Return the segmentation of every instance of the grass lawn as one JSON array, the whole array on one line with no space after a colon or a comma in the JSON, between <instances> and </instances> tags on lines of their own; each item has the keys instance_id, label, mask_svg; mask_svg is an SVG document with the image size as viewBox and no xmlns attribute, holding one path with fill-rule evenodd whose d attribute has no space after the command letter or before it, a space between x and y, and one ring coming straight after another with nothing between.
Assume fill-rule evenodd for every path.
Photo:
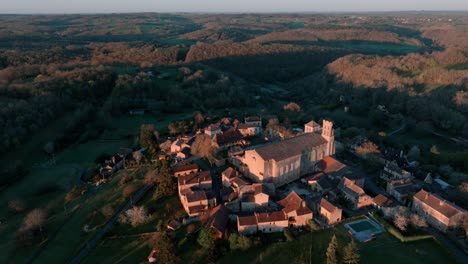
<instances>
[{"instance_id":1,"label":"grass lawn","mask_svg":"<svg viewBox=\"0 0 468 264\"><path fill-rule=\"evenodd\" d=\"M82 263L107 263L111 264L124 263L144 263L147 257L150 252L150 249L146 241L137 237L135 238L109 239L105 239L100 242L97 246L95 250L91 251L89 255L84 259Z\"/></svg>"},{"instance_id":2,"label":"grass lawn","mask_svg":"<svg viewBox=\"0 0 468 264\"><path fill-rule=\"evenodd\" d=\"M341 225L333 229L323 230L313 233L304 235L291 242L283 242L266 245L262 245L248 250L244 252L230 252L219 262L224 263L308 263L311 259L313 263L323 263L325 256L326 249L334 232L337 236L339 247L341 250L351 239L344 227ZM361 258L361 263L423 263L427 264L432 263L457 263L455 258L451 255L435 241L428 240L411 243L402 243L387 233L381 233L375 240L365 243L359 243Z\"/></svg>"}]
</instances>

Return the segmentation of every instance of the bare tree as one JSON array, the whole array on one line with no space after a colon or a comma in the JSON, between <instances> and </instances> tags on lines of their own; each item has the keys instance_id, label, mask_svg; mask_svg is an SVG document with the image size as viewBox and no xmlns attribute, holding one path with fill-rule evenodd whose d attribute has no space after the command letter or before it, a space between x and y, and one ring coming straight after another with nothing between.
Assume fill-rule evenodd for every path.
<instances>
[{"instance_id":1,"label":"bare tree","mask_svg":"<svg viewBox=\"0 0 468 264\"><path fill-rule=\"evenodd\" d=\"M135 227L139 225L144 224L147 220L148 219L147 212L144 206L135 206L125 212L120 218L119 221L123 223L127 223Z\"/></svg>"},{"instance_id":2,"label":"bare tree","mask_svg":"<svg viewBox=\"0 0 468 264\"><path fill-rule=\"evenodd\" d=\"M410 223L410 218L408 208L401 206L400 206L397 211L394 217L394 219L393 221L395 226L402 231L406 231L408 226Z\"/></svg>"},{"instance_id":3,"label":"bare tree","mask_svg":"<svg viewBox=\"0 0 468 264\"><path fill-rule=\"evenodd\" d=\"M424 218L423 218L417 214L412 213L410 218L411 222L411 225L415 227L427 227L427 224Z\"/></svg>"},{"instance_id":4,"label":"bare tree","mask_svg":"<svg viewBox=\"0 0 468 264\"><path fill-rule=\"evenodd\" d=\"M35 209L26 215L26 216L23 222L23 224L21 228L23 231L30 231L39 230L42 234L44 223L45 225L46 217L46 213L41 209Z\"/></svg>"}]
</instances>

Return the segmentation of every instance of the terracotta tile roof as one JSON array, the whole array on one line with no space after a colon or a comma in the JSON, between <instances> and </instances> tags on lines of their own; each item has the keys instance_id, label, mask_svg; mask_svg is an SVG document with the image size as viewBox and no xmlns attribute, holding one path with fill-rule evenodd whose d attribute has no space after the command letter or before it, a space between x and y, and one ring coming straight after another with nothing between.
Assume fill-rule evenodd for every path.
<instances>
[{"instance_id":1,"label":"terracotta tile roof","mask_svg":"<svg viewBox=\"0 0 468 264\"><path fill-rule=\"evenodd\" d=\"M466 213L466 210L463 209L449 202L434 194L432 194L424 190L422 190L415 194L414 198L416 198L425 204L448 218L450 218L460 213Z\"/></svg>"},{"instance_id":2,"label":"terracotta tile roof","mask_svg":"<svg viewBox=\"0 0 468 264\"><path fill-rule=\"evenodd\" d=\"M251 116L249 117L245 117L245 122L257 122L261 121L261 117L257 116Z\"/></svg>"},{"instance_id":3,"label":"terracotta tile roof","mask_svg":"<svg viewBox=\"0 0 468 264\"><path fill-rule=\"evenodd\" d=\"M309 176L304 179L308 182L315 181L317 181L323 177L326 177L324 173L322 172L317 172L319 173L315 173L310 176Z\"/></svg>"},{"instance_id":4,"label":"terracotta tile roof","mask_svg":"<svg viewBox=\"0 0 468 264\"><path fill-rule=\"evenodd\" d=\"M189 203L196 202L200 201L207 200L207 197L205 192L203 191L192 191L185 194L186 198Z\"/></svg>"},{"instance_id":5,"label":"terracotta tile roof","mask_svg":"<svg viewBox=\"0 0 468 264\"><path fill-rule=\"evenodd\" d=\"M323 160L319 161L317 165L318 167L326 173L330 173L339 171L346 167L347 166L337 160L329 156L328 157L324 157Z\"/></svg>"},{"instance_id":6,"label":"terracotta tile roof","mask_svg":"<svg viewBox=\"0 0 468 264\"><path fill-rule=\"evenodd\" d=\"M286 214L282 211L274 211L276 212L272 212L258 213L256 214L258 223L265 223L281 221L287 221L287 219Z\"/></svg>"},{"instance_id":7,"label":"terracotta tile roof","mask_svg":"<svg viewBox=\"0 0 468 264\"><path fill-rule=\"evenodd\" d=\"M324 189L329 189L333 187L333 184L323 172L318 172L320 173L316 173L310 176L305 178L305 179L308 183L315 182L319 185Z\"/></svg>"},{"instance_id":8,"label":"terracotta tile roof","mask_svg":"<svg viewBox=\"0 0 468 264\"><path fill-rule=\"evenodd\" d=\"M320 127L320 125L313 120L311 121L304 125L311 127Z\"/></svg>"},{"instance_id":9,"label":"terracotta tile roof","mask_svg":"<svg viewBox=\"0 0 468 264\"><path fill-rule=\"evenodd\" d=\"M294 191L292 191L288 194L289 195L277 203L284 207L283 211L286 213L288 213L296 210L300 208L303 201L301 197Z\"/></svg>"},{"instance_id":10,"label":"terracotta tile roof","mask_svg":"<svg viewBox=\"0 0 468 264\"><path fill-rule=\"evenodd\" d=\"M358 195L364 195L365 193L363 189L357 185L356 186L355 182L345 177L342 179L342 183L340 184L344 192L346 189Z\"/></svg>"},{"instance_id":11,"label":"terracotta tile roof","mask_svg":"<svg viewBox=\"0 0 468 264\"><path fill-rule=\"evenodd\" d=\"M187 175L183 175L179 177L178 178L178 184L181 185L194 184L202 182L211 182L212 180L211 175L209 171L203 171L199 172L193 172Z\"/></svg>"},{"instance_id":12,"label":"terracotta tile roof","mask_svg":"<svg viewBox=\"0 0 468 264\"><path fill-rule=\"evenodd\" d=\"M228 179L232 179L238 176L238 172L233 168L232 167L228 167L227 169L222 172L222 174L228 178Z\"/></svg>"},{"instance_id":13,"label":"terracotta tile roof","mask_svg":"<svg viewBox=\"0 0 468 264\"><path fill-rule=\"evenodd\" d=\"M194 205L196 206L192 206L188 208L189 210L189 214L199 213L204 211L205 210L205 206L203 205Z\"/></svg>"},{"instance_id":14,"label":"terracotta tile roof","mask_svg":"<svg viewBox=\"0 0 468 264\"><path fill-rule=\"evenodd\" d=\"M200 167L196 164L190 164L186 165L176 166L172 168L172 171L175 173L187 171L194 170L198 170L199 168Z\"/></svg>"},{"instance_id":15,"label":"terracotta tile roof","mask_svg":"<svg viewBox=\"0 0 468 264\"><path fill-rule=\"evenodd\" d=\"M328 143L321 135L313 133L307 133L302 135L301 135L281 141L282 142L273 143L261 146L254 149L264 160L271 160L280 161L301 154L305 151L311 151L313 148Z\"/></svg>"},{"instance_id":16,"label":"terracotta tile roof","mask_svg":"<svg viewBox=\"0 0 468 264\"><path fill-rule=\"evenodd\" d=\"M374 204L378 206L385 207L393 207L395 205L393 201L384 195L380 194L373 198L373 200Z\"/></svg>"},{"instance_id":17,"label":"terracotta tile roof","mask_svg":"<svg viewBox=\"0 0 468 264\"><path fill-rule=\"evenodd\" d=\"M236 129L232 128L230 129L229 129L223 133L217 134L215 138L216 142L219 146L227 145L228 144L232 144L241 141L243 138L242 134Z\"/></svg>"},{"instance_id":18,"label":"terracotta tile roof","mask_svg":"<svg viewBox=\"0 0 468 264\"><path fill-rule=\"evenodd\" d=\"M257 223L257 219L255 215L250 215L252 216L238 216L238 220L239 226L247 226L256 225Z\"/></svg>"},{"instance_id":19,"label":"terracotta tile roof","mask_svg":"<svg viewBox=\"0 0 468 264\"><path fill-rule=\"evenodd\" d=\"M209 211L209 213L207 225L208 226L217 230L221 233L224 233L229 219L228 214L229 213L227 208L223 205L219 205Z\"/></svg>"},{"instance_id":20,"label":"terracotta tile roof","mask_svg":"<svg viewBox=\"0 0 468 264\"><path fill-rule=\"evenodd\" d=\"M233 179L232 178L231 183L237 187L245 186L246 185L250 184L250 182L246 179L242 177L237 177Z\"/></svg>"},{"instance_id":21,"label":"terracotta tile roof","mask_svg":"<svg viewBox=\"0 0 468 264\"><path fill-rule=\"evenodd\" d=\"M320 202L320 207L323 208L329 212L333 212L337 210L339 210L339 208L335 206L328 201L324 198L322 198Z\"/></svg>"},{"instance_id":22,"label":"terracotta tile roof","mask_svg":"<svg viewBox=\"0 0 468 264\"><path fill-rule=\"evenodd\" d=\"M258 127L256 125L248 124L240 124L236 127L240 130L246 129L250 128L253 128Z\"/></svg>"}]
</instances>

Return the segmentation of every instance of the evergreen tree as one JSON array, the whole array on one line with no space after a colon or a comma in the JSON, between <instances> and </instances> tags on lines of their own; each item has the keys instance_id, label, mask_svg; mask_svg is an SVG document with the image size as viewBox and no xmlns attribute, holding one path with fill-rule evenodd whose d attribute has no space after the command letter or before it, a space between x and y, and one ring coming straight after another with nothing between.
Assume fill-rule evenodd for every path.
<instances>
[{"instance_id":1,"label":"evergreen tree","mask_svg":"<svg viewBox=\"0 0 468 264\"><path fill-rule=\"evenodd\" d=\"M343 263L348 264L355 264L359 263L360 259L360 255L359 252L358 247L354 240L353 240L349 243L348 243L344 249Z\"/></svg>"},{"instance_id":2,"label":"evergreen tree","mask_svg":"<svg viewBox=\"0 0 468 264\"><path fill-rule=\"evenodd\" d=\"M202 246L205 250L214 249L215 245L215 235L213 231L209 228L205 227L203 227L200 231L197 241L201 247Z\"/></svg>"},{"instance_id":3,"label":"evergreen tree","mask_svg":"<svg viewBox=\"0 0 468 264\"><path fill-rule=\"evenodd\" d=\"M326 252L326 264L334 264L338 263L337 258L337 251L338 243L336 237L336 235L333 235Z\"/></svg>"}]
</instances>

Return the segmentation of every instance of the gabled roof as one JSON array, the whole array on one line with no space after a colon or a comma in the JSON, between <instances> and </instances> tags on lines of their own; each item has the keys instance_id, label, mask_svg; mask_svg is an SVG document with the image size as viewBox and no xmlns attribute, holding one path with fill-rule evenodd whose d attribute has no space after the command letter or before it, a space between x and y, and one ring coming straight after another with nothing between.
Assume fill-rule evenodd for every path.
<instances>
[{"instance_id":1,"label":"gabled roof","mask_svg":"<svg viewBox=\"0 0 468 264\"><path fill-rule=\"evenodd\" d=\"M240 124L237 126L237 129L241 130L244 129L252 128L256 128L258 126L251 124L242 124L244 123Z\"/></svg>"},{"instance_id":2,"label":"gabled roof","mask_svg":"<svg viewBox=\"0 0 468 264\"><path fill-rule=\"evenodd\" d=\"M222 172L222 175L227 177L227 178L231 180L232 179L238 176L238 172L233 168L232 167L228 167L227 169Z\"/></svg>"},{"instance_id":3,"label":"gabled roof","mask_svg":"<svg viewBox=\"0 0 468 264\"><path fill-rule=\"evenodd\" d=\"M211 182L212 180L211 175L209 171L203 171L199 172L193 172L187 175L183 175L179 177L178 178L178 184L181 185L194 184L202 182Z\"/></svg>"},{"instance_id":4,"label":"gabled roof","mask_svg":"<svg viewBox=\"0 0 468 264\"><path fill-rule=\"evenodd\" d=\"M434 194L432 194L424 190L422 190L415 194L414 198L418 199L420 201L448 218L450 218L460 213L466 213L466 210L463 209L449 202Z\"/></svg>"},{"instance_id":5,"label":"gabled roof","mask_svg":"<svg viewBox=\"0 0 468 264\"><path fill-rule=\"evenodd\" d=\"M249 216L238 216L238 222L239 226L247 226L256 225L257 223L257 219L255 215L251 215Z\"/></svg>"},{"instance_id":6,"label":"gabled roof","mask_svg":"<svg viewBox=\"0 0 468 264\"><path fill-rule=\"evenodd\" d=\"M321 135L314 133L306 133L280 142L267 144L253 149L265 160L272 160L279 161L295 156L302 154L305 151L311 151L313 148L328 143Z\"/></svg>"},{"instance_id":7,"label":"gabled roof","mask_svg":"<svg viewBox=\"0 0 468 264\"><path fill-rule=\"evenodd\" d=\"M192 206L188 208L189 210L189 214L199 213L204 211L205 210L205 206L203 205L194 205L196 206Z\"/></svg>"},{"instance_id":8,"label":"gabled roof","mask_svg":"<svg viewBox=\"0 0 468 264\"><path fill-rule=\"evenodd\" d=\"M284 207L283 211L287 214L291 212L296 211L298 215L308 214L313 212L306 206L306 205L304 200L294 191L291 191L288 196L278 202L280 205Z\"/></svg>"},{"instance_id":9,"label":"gabled roof","mask_svg":"<svg viewBox=\"0 0 468 264\"><path fill-rule=\"evenodd\" d=\"M189 164L187 165L176 166L171 169L175 173L182 172L186 171L197 170L199 169L199 166L196 164Z\"/></svg>"},{"instance_id":10,"label":"gabled roof","mask_svg":"<svg viewBox=\"0 0 468 264\"><path fill-rule=\"evenodd\" d=\"M322 198L320 202L320 207L323 208L329 212L335 212L336 210L340 210L340 209L329 202L329 201L324 198Z\"/></svg>"},{"instance_id":11,"label":"gabled roof","mask_svg":"<svg viewBox=\"0 0 468 264\"><path fill-rule=\"evenodd\" d=\"M195 202L207 200L207 197L205 192L203 191L190 191L192 192L188 192L185 194L187 201L188 202L190 203Z\"/></svg>"},{"instance_id":12,"label":"gabled roof","mask_svg":"<svg viewBox=\"0 0 468 264\"><path fill-rule=\"evenodd\" d=\"M223 133L220 133L215 136L216 143L220 146L226 145L228 144L232 144L242 140L243 138L242 134L236 129L232 128L229 129Z\"/></svg>"},{"instance_id":13,"label":"gabled roof","mask_svg":"<svg viewBox=\"0 0 468 264\"><path fill-rule=\"evenodd\" d=\"M223 205L219 205L209 211L209 213L207 225L208 226L215 229L221 233L224 233L229 219L228 214L229 213L227 208Z\"/></svg>"},{"instance_id":14,"label":"gabled roof","mask_svg":"<svg viewBox=\"0 0 468 264\"><path fill-rule=\"evenodd\" d=\"M276 211L274 212L256 213L258 223L266 223L280 221L287 221L287 219L286 214L282 211Z\"/></svg>"},{"instance_id":15,"label":"gabled roof","mask_svg":"<svg viewBox=\"0 0 468 264\"><path fill-rule=\"evenodd\" d=\"M245 117L244 121L247 122L257 122L261 121L261 117L257 116L248 116L250 117Z\"/></svg>"},{"instance_id":16,"label":"gabled roof","mask_svg":"<svg viewBox=\"0 0 468 264\"><path fill-rule=\"evenodd\" d=\"M326 156L328 157L324 157L321 161L318 162L318 167L326 173L331 173L339 171L346 167L347 166L337 160L329 156Z\"/></svg>"},{"instance_id":17,"label":"gabled roof","mask_svg":"<svg viewBox=\"0 0 468 264\"><path fill-rule=\"evenodd\" d=\"M305 125L305 126L314 127L320 127L320 125L313 120L311 121L306 124Z\"/></svg>"},{"instance_id":18,"label":"gabled roof","mask_svg":"<svg viewBox=\"0 0 468 264\"><path fill-rule=\"evenodd\" d=\"M380 194L373 198L373 200L374 204L381 207L393 207L395 205L393 201L384 195Z\"/></svg>"},{"instance_id":19,"label":"gabled roof","mask_svg":"<svg viewBox=\"0 0 468 264\"><path fill-rule=\"evenodd\" d=\"M341 189L346 192L347 191L351 192L359 196L365 194L364 190L362 188L355 184L355 182L345 177L344 177L341 182L340 185Z\"/></svg>"}]
</instances>

